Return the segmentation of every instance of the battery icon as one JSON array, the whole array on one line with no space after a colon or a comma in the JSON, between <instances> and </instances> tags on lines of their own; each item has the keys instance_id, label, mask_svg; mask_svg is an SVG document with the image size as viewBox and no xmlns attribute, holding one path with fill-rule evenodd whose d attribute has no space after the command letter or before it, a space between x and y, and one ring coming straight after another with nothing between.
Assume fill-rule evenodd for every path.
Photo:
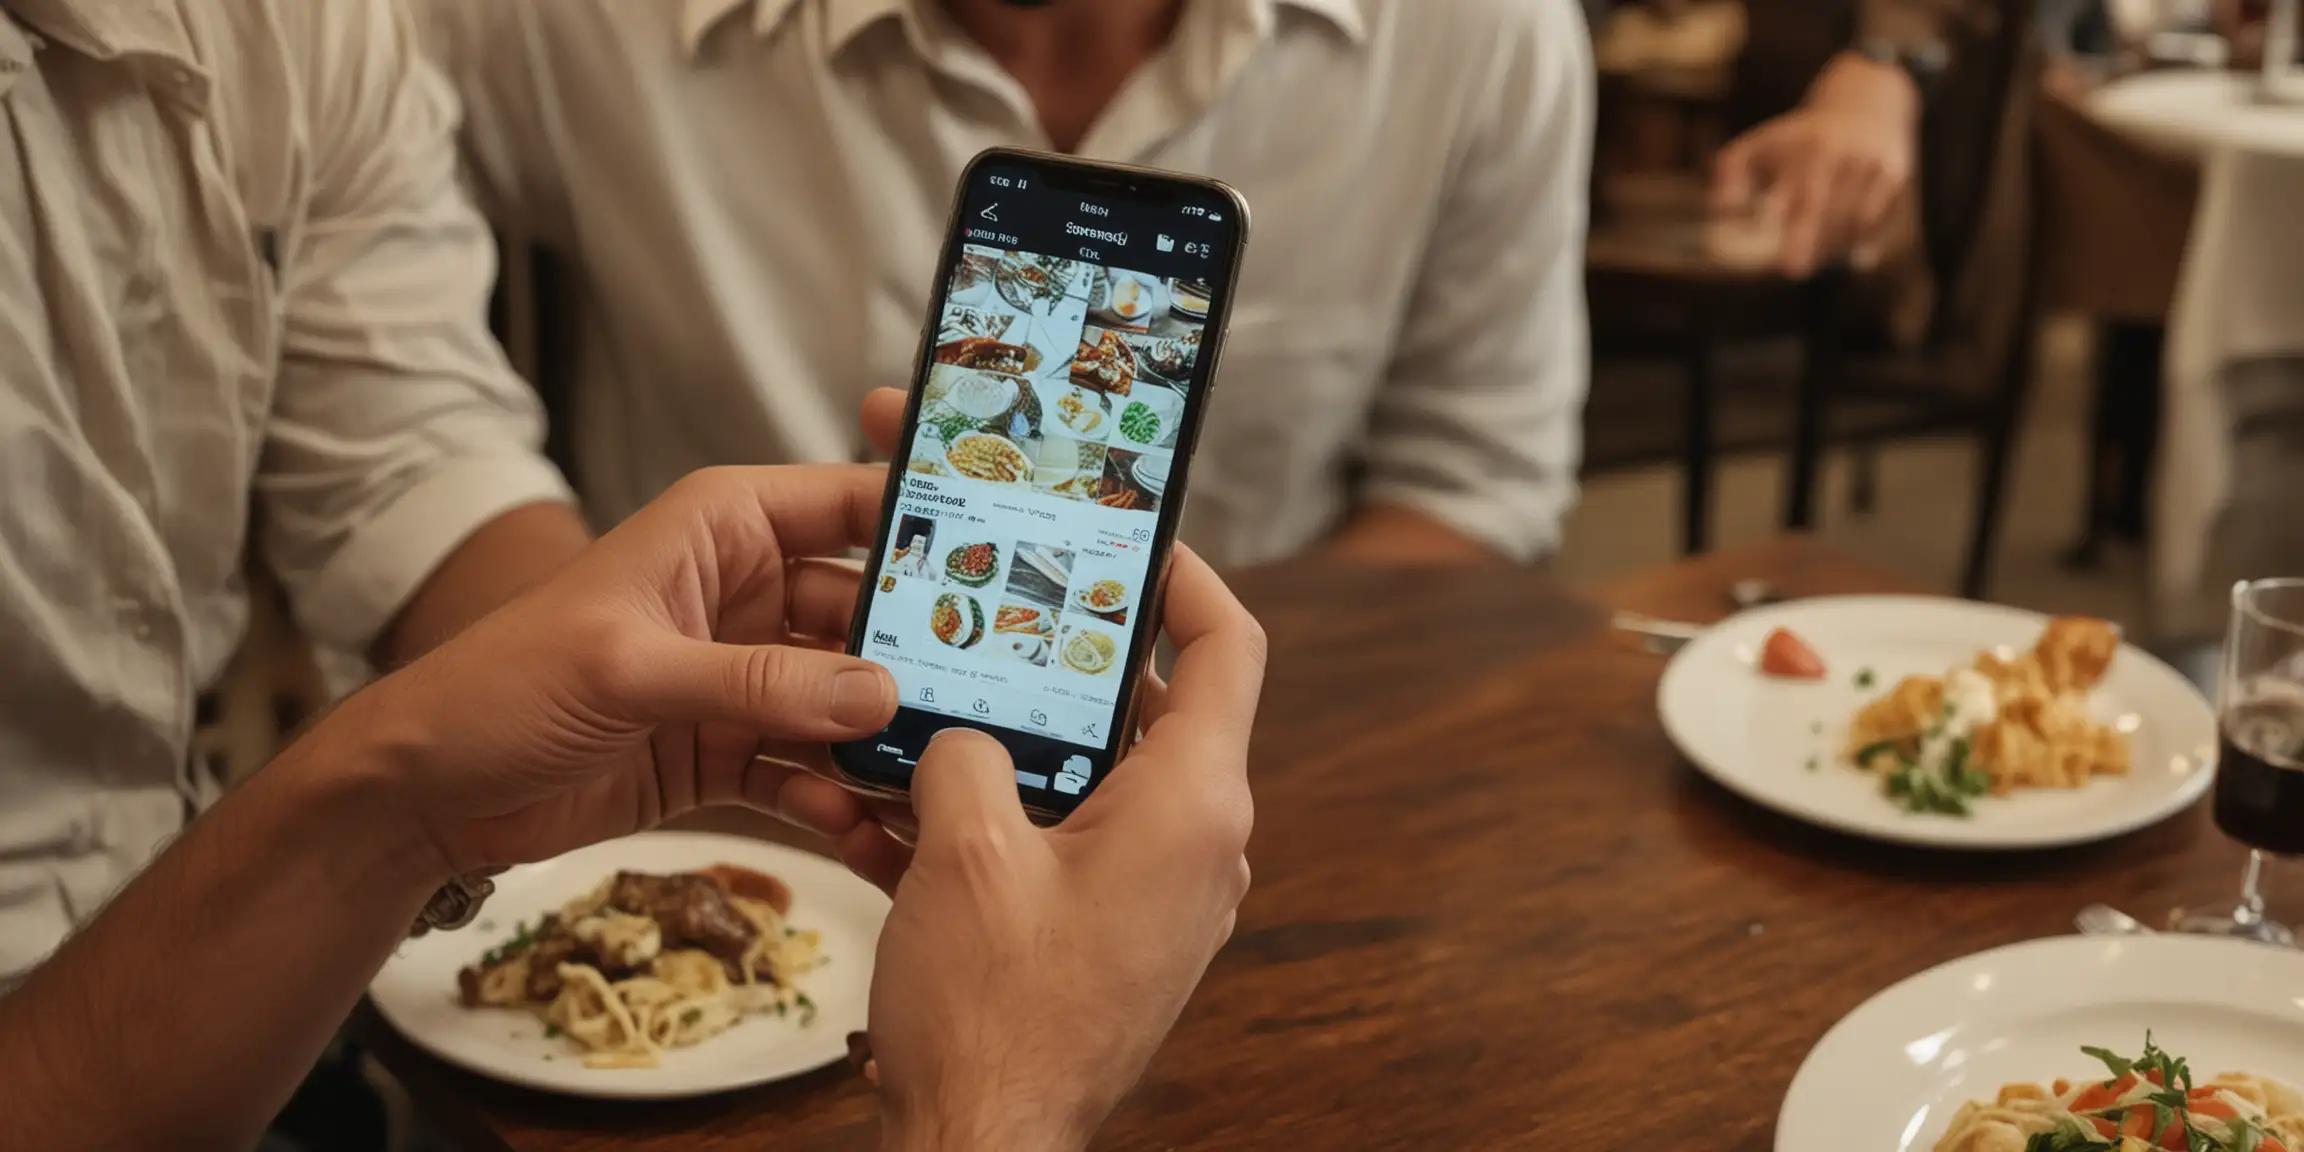
<instances>
[{"instance_id":1,"label":"battery icon","mask_svg":"<svg viewBox=\"0 0 2304 1152\"><path fill-rule=\"evenodd\" d=\"M1210 211L1206 218L1212 222L1222 222L1223 218L1221 213Z\"/></svg>"}]
</instances>

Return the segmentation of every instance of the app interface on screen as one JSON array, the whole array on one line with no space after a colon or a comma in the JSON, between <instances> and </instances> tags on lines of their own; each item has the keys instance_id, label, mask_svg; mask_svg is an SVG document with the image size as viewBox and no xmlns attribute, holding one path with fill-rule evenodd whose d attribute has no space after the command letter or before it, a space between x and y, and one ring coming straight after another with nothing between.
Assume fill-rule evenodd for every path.
<instances>
[{"instance_id":1,"label":"app interface on screen","mask_svg":"<svg viewBox=\"0 0 2304 1152\"><path fill-rule=\"evenodd\" d=\"M1207 228L1162 230L1170 210L1106 207L1078 195L1031 197L993 172L964 206L965 243L946 291L914 436L906 453L892 528L869 610L862 655L893 671L904 706L1103 751L1116 723L1134 629L1153 581L1152 552L1221 262ZM1085 755L1064 757L1051 779L1022 771L1023 783L1077 797L1094 771ZM1200 223L1221 208L1193 207L1180 224ZM909 765L921 749L880 748Z\"/></svg>"}]
</instances>

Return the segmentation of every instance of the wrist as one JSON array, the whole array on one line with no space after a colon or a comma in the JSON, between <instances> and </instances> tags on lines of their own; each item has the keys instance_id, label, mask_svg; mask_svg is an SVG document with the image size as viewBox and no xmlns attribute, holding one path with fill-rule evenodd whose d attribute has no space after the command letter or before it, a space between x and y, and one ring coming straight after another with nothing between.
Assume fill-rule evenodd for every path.
<instances>
[{"instance_id":1,"label":"wrist","mask_svg":"<svg viewBox=\"0 0 2304 1152\"><path fill-rule=\"evenodd\" d=\"M1917 123L1921 108L1920 93L1910 73L1896 63L1880 60L1853 50L1837 54L1811 85L1806 101L1810 106L1850 114L1894 119L1901 124Z\"/></svg>"},{"instance_id":2,"label":"wrist","mask_svg":"<svg viewBox=\"0 0 2304 1152\"><path fill-rule=\"evenodd\" d=\"M373 890L381 893L426 896L456 873L409 798L410 763L421 751L415 727L389 709L381 682L341 702L250 783L276 789L306 825L333 847L323 859L344 890Z\"/></svg>"}]
</instances>

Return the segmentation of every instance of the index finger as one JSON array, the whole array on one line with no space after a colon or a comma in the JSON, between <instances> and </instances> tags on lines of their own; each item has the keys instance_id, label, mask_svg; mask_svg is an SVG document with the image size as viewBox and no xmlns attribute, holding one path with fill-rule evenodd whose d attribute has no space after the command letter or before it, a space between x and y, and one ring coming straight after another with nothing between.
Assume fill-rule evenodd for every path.
<instances>
[{"instance_id":1,"label":"index finger","mask_svg":"<svg viewBox=\"0 0 2304 1152\"><path fill-rule=\"evenodd\" d=\"M1206 561L1180 544L1172 554L1164 612L1165 630L1180 650L1166 690L1166 709L1154 727L1188 726L1217 738L1236 739L1244 749L1257 712L1267 659L1266 640L1261 626Z\"/></svg>"},{"instance_id":2,"label":"index finger","mask_svg":"<svg viewBox=\"0 0 2304 1152\"><path fill-rule=\"evenodd\" d=\"M717 539L730 541L725 529L737 532L763 523L772 530L776 552L787 558L837 555L875 541L887 470L877 465L826 464L767 467L730 467L701 471L682 483L705 485L710 506L737 514L739 523L715 525Z\"/></svg>"}]
</instances>

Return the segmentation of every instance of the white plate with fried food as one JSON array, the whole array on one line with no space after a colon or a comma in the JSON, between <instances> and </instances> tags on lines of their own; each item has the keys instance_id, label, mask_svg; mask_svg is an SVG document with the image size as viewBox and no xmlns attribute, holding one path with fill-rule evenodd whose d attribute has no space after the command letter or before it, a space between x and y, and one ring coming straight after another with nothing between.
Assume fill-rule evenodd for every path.
<instances>
[{"instance_id":1,"label":"white plate with fried food","mask_svg":"<svg viewBox=\"0 0 2304 1152\"><path fill-rule=\"evenodd\" d=\"M383 1017L418 1046L455 1065L501 1080L547 1091L606 1098L673 1098L707 1094L791 1077L846 1059L848 1033L864 1030L874 953L890 904L882 893L831 860L769 842L717 834L657 832L606 843L505 873L473 926L407 942L370 985L370 997Z\"/></svg>"},{"instance_id":2,"label":"white plate with fried food","mask_svg":"<svg viewBox=\"0 0 2304 1152\"><path fill-rule=\"evenodd\" d=\"M2198 801L2211 783L2217 733L2214 712L2197 688L2161 661L2125 643L2105 621L2050 617L2002 606L1939 598L1874 596L1803 599L1745 613L1707 630L1676 653L1659 686L1659 709L1667 734L1699 769L1746 800L1856 836L1969 851L2043 848L2105 839L2158 822Z\"/></svg>"},{"instance_id":3,"label":"white plate with fried food","mask_svg":"<svg viewBox=\"0 0 2304 1152\"><path fill-rule=\"evenodd\" d=\"M1776 1126L1776 1152L2158 1152L2162 1149L2271 1152L2304 1152L2304 1000L2304 953L2215 938L2154 936L2039 939L1968 956L1915 975L1874 996L1834 1025L1805 1057L1782 1103Z\"/></svg>"}]
</instances>

